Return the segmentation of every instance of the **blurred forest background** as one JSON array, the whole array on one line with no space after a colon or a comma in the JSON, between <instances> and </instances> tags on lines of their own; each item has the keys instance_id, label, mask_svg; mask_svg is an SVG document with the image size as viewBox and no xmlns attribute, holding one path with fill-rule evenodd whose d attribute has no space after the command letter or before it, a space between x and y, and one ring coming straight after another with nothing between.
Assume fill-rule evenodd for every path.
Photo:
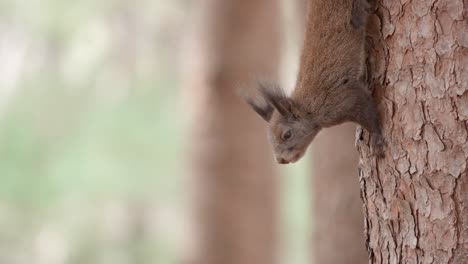
<instances>
[{"instance_id":1,"label":"blurred forest background","mask_svg":"<svg viewBox=\"0 0 468 264\"><path fill-rule=\"evenodd\" d=\"M129 0L72 1L54 0L0 0L0 264L113 264L176 263L184 253L191 232L187 175L183 163L186 138L186 115L181 98L180 68L184 61L183 54L193 1ZM296 165L288 166L280 179L281 204L280 235L282 240L280 256L288 264L307 263L311 224L308 168L306 158ZM295 27L293 1L283 0L283 19L289 30L284 30L281 78L291 88L296 74L299 45L298 30L290 30Z\"/></svg>"}]
</instances>

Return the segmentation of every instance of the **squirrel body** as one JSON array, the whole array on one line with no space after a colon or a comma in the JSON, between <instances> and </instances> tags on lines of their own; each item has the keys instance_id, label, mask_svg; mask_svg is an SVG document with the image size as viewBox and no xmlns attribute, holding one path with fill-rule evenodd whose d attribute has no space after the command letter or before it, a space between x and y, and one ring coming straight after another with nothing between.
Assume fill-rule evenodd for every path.
<instances>
[{"instance_id":1,"label":"squirrel body","mask_svg":"<svg viewBox=\"0 0 468 264\"><path fill-rule=\"evenodd\" d=\"M277 162L283 164L295 162L303 156L308 146L321 129L347 122L354 122L365 128L372 136L375 153L379 156L383 156L383 142L377 108L365 81L365 62L366 58L365 45L365 29L368 17L368 4L366 0L309 0L307 20L303 49L301 54L299 71L295 88L291 96L286 96L284 92L278 85L266 84L259 84L260 96L255 98L245 98L255 111L269 123L268 137L270 142L273 146Z\"/></svg>"}]
</instances>

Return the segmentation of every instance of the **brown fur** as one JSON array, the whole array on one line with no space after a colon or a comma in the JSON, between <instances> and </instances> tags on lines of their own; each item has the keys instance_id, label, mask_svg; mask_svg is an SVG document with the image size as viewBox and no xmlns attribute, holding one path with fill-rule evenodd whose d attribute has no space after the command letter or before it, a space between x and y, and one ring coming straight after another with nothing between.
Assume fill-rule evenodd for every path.
<instances>
[{"instance_id":1,"label":"brown fur","mask_svg":"<svg viewBox=\"0 0 468 264\"><path fill-rule=\"evenodd\" d=\"M365 82L365 25L368 17L366 0L309 0L307 23L303 48L300 63L300 68L295 89L292 95L288 98L278 86L261 85L260 92L266 104L261 105L254 100L247 101L270 124L269 137L279 163L286 163L295 162L303 156L307 147L321 128L329 127L350 121L357 123L373 134L373 139L377 155L383 156L383 143L377 109ZM292 134L291 138L283 139L287 131Z\"/></svg>"}]
</instances>

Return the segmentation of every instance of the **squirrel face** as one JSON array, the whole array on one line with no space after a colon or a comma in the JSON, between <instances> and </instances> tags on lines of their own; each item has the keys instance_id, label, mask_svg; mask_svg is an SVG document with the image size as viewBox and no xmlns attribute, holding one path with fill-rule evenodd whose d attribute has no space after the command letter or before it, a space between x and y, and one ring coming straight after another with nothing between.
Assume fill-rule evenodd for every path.
<instances>
[{"instance_id":1,"label":"squirrel face","mask_svg":"<svg viewBox=\"0 0 468 264\"><path fill-rule=\"evenodd\" d=\"M285 115L279 112L275 112L272 117L269 123L268 138L273 147L276 159L278 163L283 164L294 163L303 157L309 145L321 129L317 124L313 122L307 114L305 116L302 112L295 113L289 112Z\"/></svg>"},{"instance_id":2,"label":"squirrel face","mask_svg":"<svg viewBox=\"0 0 468 264\"><path fill-rule=\"evenodd\" d=\"M268 134L268 138L274 150L275 156L278 163L283 164L294 163L304 156L307 148L322 127L316 122L311 114L306 112L302 106L291 98L286 96L279 86L275 85L267 87L263 84L260 84L260 97L255 98L243 97L247 102L263 119L269 123Z\"/></svg>"}]
</instances>

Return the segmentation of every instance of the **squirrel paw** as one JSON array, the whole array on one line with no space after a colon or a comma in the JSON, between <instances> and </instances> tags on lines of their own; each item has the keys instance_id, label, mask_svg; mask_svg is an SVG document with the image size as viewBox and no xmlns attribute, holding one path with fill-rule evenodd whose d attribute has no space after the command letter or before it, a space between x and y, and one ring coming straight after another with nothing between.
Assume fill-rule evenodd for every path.
<instances>
[{"instance_id":1,"label":"squirrel paw","mask_svg":"<svg viewBox=\"0 0 468 264\"><path fill-rule=\"evenodd\" d=\"M371 139L371 143L372 153L379 158L384 158L385 156L385 152L384 150L386 146L386 144L381 134L373 134Z\"/></svg>"}]
</instances>

